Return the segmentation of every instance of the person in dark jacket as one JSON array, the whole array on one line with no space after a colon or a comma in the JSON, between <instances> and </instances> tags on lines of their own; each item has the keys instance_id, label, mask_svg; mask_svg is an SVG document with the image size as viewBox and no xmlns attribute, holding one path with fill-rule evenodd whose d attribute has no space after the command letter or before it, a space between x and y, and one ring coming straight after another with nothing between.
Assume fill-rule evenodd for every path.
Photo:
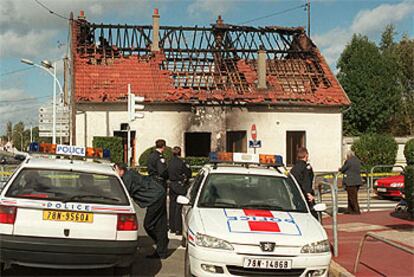
<instances>
[{"instance_id":1,"label":"person in dark jacket","mask_svg":"<svg viewBox=\"0 0 414 277\"><path fill-rule=\"evenodd\" d=\"M358 192L359 188L362 184L361 171L361 161L356 157L352 151L348 151L347 158L344 164L339 170L341 172L345 175L343 179L343 184L347 192L348 200L348 208L346 213L351 214L361 214L359 205L358 200Z\"/></svg>"},{"instance_id":2,"label":"person in dark jacket","mask_svg":"<svg viewBox=\"0 0 414 277\"><path fill-rule=\"evenodd\" d=\"M313 186L313 181L314 175L313 170L311 166L308 162L309 158L309 154L307 149L303 147L298 149L297 154L297 159L295 163L290 172L294 177L300 186L303 193L307 201L313 215L317 218L317 214L313 209L315 199L312 184Z\"/></svg>"},{"instance_id":3,"label":"person in dark jacket","mask_svg":"<svg viewBox=\"0 0 414 277\"><path fill-rule=\"evenodd\" d=\"M158 258L165 259L168 255L168 221L166 201L166 193L165 196L147 209L147 213L144 222L144 226L148 234L156 242L157 248L155 252L147 258ZM158 139L155 143L155 150L149 155L148 162L148 174L152 181L162 186L166 190L167 185L166 182L168 178L168 173L166 160L163 154L166 147L166 141L162 139Z\"/></svg>"},{"instance_id":4,"label":"person in dark jacket","mask_svg":"<svg viewBox=\"0 0 414 277\"><path fill-rule=\"evenodd\" d=\"M169 162L168 168L169 184L169 228L171 233L175 233L177 235L181 235L182 231L182 221L181 214L182 206L176 202L179 195L185 195L187 192L187 182L190 177L191 179L191 170L189 166L180 158L181 154L181 148L177 146L173 147L173 158Z\"/></svg>"}]
</instances>

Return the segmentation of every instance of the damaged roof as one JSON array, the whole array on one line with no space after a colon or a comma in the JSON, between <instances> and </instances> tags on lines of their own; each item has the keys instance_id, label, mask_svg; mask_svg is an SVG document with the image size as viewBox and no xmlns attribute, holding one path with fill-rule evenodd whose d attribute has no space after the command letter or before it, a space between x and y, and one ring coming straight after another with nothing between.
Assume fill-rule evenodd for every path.
<instances>
[{"instance_id":1,"label":"damaged roof","mask_svg":"<svg viewBox=\"0 0 414 277\"><path fill-rule=\"evenodd\" d=\"M159 26L158 37L158 47L153 48L153 26L112 25L90 23L83 16L72 22L71 28L72 42L72 61L73 79L72 88L76 102L119 102L126 101L128 84L131 84L132 92L145 98L149 102L192 103L229 103L233 104L250 103L340 106L350 105L350 101L316 46L306 35L302 27L290 28L277 26L255 27L224 24L220 17L215 24L208 27ZM258 78L257 59L259 50L264 50L266 55L266 89L257 89Z\"/></svg>"}]
</instances>

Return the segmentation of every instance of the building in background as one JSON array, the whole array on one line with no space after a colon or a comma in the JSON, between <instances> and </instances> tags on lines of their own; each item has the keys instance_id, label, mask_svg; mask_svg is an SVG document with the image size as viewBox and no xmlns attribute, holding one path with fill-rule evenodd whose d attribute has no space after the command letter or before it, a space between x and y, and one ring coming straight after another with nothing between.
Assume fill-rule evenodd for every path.
<instances>
[{"instance_id":1,"label":"building in background","mask_svg":"<svg viewBox=\"0 0 414 277\"><path fill-rule=\"evenodd\" d=\"M226 24L219 16L215 24L207 27L160 26L158 10L154 10L152 25L141 26L98 24L88 22L83 13L71 25L72 112L73 144L91 146L94 136L123 136L127 142L123 123L128 123L127 103L128 83L134 94L145 97L144 117L131 123L132 146L135 160L158 138L165 138L169 146L180 145L186 156L207 156L210 151L254 152L253 145L262 147L255 150L259 153L275 153L283 155L288 165L294 162L297 148L304 145L309 149L312 162L316 170L335 170L341 165L342 149L342 108L349 105L350 101L316 46L307 36L303 27L290 28L275 26L257 27ZM254 123L256 131L256 141L252 142L251 130Z\"/></svg>"}]
</instances>

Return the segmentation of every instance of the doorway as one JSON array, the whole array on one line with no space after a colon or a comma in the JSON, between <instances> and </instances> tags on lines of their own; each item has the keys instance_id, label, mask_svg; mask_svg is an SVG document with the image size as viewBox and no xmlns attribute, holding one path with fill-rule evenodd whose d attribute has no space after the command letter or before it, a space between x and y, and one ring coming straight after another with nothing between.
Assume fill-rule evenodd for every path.
<instances>
[{"instance_id":1,"label":"doorway","mask_svg":"<svg viewBox=\"0 0 414 277\"><path fill-rule=\"evenodd\" d=\"M114 131L114 136L123 138L122 139L123 145L123 159L124 163L128 164L128 154L127 141L127 136L128 132L123 130L119 130L121 131ZM130 131L131 137L131 142L130 140L131 146L131 166L135 166L136 157L135 156L136 149L135 140L136 132L134 131Z\"/></svg>"},{"instance_id":2,"label":"doorway","mask_svg":"<svg viewBox=\"0 0 414 277\"><path fill-rule=\"evenodd\" d=\"M185 133L185 153L187 157L208 157L211 150L211 133L209 132L189 132Z\"/></svg>"},{"instance_id":3,"label":"doorway","mask_svg":"<svg viewBox=\"0 0 414 277\"><path fill-rule=\"evenodd\" d=\"M287 141L286 142L287 150L286 148L287 160L287 166L293 166L294 162L296 161L297 151L298 149L302 147L306 147L306 132L304 131L287 131L286 136Z\"/></svg>"},{"instance_id":4,"label":"doorway","mask_svg":"<svg viewBox=\"0 0 414 277\"><path fill-rule=\"evenodd\" d=\"M233 152L246 153L247 151L247 138L246 131L228 131L227 130L226 135L227 152Z\"/></svg>"}]
</instances>

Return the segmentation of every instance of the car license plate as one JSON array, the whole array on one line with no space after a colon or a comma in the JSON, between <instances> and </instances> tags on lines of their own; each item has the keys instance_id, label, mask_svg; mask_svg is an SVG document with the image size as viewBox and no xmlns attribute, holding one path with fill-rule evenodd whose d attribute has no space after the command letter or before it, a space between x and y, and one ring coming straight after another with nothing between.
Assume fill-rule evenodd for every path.
<instances>
[{"instance_id":1,"label":"car license plate","mask_svg":"<svg viewBox=\"0 0 414 277\"><path fill-rule=\"evenodd\" d=\"M262 259L252 258L245 258L243 267L246 268L252 268L273 269L291 269L291 267L292 261L290 260Z\"/></svg>"},{"instance_id":2,"label":"car license plate","mask_svg":"<svg viewBox=\"0 0 414 277\"><path fill-rule=\"evenodd\" d=\"M377 191L380 192L387 192L387 189L385 188L377 188Z\"/></svg>"},{"instance_id":3,"label":"car license plate","mask_svg":"<svg viewBox=\"0 0 414 277\"><path fill-rule=\"evenodd\" d=\"M80 212L62 211L58 211L44 210L43 213L43 220L60 221L78 222L83 223L92 223L93 221L93 215L92 213Z\"/></svg>"}]
</instances>

